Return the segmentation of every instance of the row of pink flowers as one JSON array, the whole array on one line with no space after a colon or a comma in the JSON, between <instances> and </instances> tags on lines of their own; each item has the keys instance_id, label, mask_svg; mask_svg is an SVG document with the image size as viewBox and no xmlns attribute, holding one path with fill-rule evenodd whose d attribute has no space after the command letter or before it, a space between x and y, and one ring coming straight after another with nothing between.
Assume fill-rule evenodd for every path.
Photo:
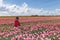
<instances>
[{"instance_id":1,"label":"row of pink flowers","mask_svg":"<svg viewBox=\"0 0 60 40\"><path fill-rule=\"evenodd\" d=\"M37 24L33 25L35 24L31 25L26 25L21 27L23 28L18 27L20 28L14 28L16 27L12 28L8 29L10 30L6 30L2 32L1 30L0 33L0 37L2 37L7 38L11 36L12 37L11 40L21 40L19 39L26 40L53 40L51 39L56 40L60 40L60 24L41 24L39 23ZM37 32L36 33L36 31L37 31ZM32 34L32 32L33 32L33 33Z\"/></svg>"}]
</instances>

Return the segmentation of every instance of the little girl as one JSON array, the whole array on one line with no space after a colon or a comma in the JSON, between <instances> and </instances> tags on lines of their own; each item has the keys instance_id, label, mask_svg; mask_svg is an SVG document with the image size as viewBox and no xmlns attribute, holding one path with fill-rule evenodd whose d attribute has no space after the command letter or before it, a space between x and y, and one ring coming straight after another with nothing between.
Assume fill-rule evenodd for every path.
<instances>
[{"instance_id":1,"label":"little girl","mask_svg":"<svg viewBox=\"0 0 60 40\"><path fill-rule=\"evenodd\" d=\"M14 22L14 27L19 27L20 26L19 17L17 16L15 21Z\"/></svg>"}]
</instances>

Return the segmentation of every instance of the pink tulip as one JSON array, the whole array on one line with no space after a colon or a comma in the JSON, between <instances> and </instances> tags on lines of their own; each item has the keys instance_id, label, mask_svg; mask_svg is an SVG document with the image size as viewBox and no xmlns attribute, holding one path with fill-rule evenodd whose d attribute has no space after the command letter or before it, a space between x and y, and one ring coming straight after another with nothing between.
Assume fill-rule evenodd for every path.
<instances>
[{"instance_id":1,"label":"pink tulip","mask_svg":"<svg viewBox=\"0 0 60 40\"><path fill-rule=\"evenodd\" d=\"M27 38L24 38L24 40L27 40Z\"/></svg>"},{"instance_id":2,"label":"pink tulip","mask_svg":"<svg viewBox=\"0 0 60 40\"><path fill-rule=\"evenodd\" d=\"M22 35L17 35L16 38L20 39L21 37L22 39Z\"/></svg>"},{"instance_id":3,"label":"pink tulip","mask_svg":"<svg viewBox=\"0 0 60 40\"><path fill-rule=\"evenodd\" d=\"M57 39L60 40L60 38Z\"/></svg>"},{"instance_id":4,"label":"pink tulip","mask_svg":"<svg viewBox=\"0 0 60 40\"><path fill-rule=\"evenodd\" d=\"M41 40L45 40L41 37L40 38Z\"/></svg>"},{"instance_id":5,"label":"pink tulip","mask_svg":"<svg viewBox=\"0 0 60 40\"><path fill-rule=\"evenodd\" d=\"M11 40L15 40L17 39L13 37Z\"/></svg>"}]
</instances>

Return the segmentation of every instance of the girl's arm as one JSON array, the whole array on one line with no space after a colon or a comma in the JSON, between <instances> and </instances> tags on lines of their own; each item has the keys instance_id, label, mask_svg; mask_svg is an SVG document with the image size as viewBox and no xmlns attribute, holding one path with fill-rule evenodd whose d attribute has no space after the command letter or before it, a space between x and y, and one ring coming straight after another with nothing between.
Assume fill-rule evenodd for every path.
<instances>
[{"instance_id":1,"label":"girl's arm","mask_svg":"<svg viewBox=\"0 0 60 40\"><path fill-rule=\"evenodd\" d=\"M19 26L21 26L20 23L21 22L18 22Z\"/></svg>"}]
</instances>

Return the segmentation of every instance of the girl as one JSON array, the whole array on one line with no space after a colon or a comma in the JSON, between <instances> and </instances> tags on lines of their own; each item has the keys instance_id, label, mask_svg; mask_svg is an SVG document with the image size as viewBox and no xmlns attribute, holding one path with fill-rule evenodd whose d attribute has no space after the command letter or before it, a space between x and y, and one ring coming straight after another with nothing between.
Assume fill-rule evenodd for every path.
<instances>
[{"instance_id":1,"label":"girl","mask_svg":"<svg viewBox=\"0 0 60 40\"><path fill-rule=\"evenodd\" d=\"M14 22L14 27L19 27L20 26L19 17L17 16L15 21Z\"/></svg>"}]
</instances>

